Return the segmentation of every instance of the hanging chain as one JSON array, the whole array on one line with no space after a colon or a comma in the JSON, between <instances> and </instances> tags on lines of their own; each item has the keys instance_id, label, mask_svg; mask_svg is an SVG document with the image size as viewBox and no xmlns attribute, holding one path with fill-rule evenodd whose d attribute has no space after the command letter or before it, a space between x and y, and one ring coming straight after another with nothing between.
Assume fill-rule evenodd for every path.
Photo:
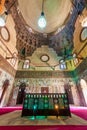
<instances>
[{"instance_id":1,"label":"hanging chain","mask_svg":"<svg viewBox=\"0 0 87 130\"><path fill-rule=\"evenodd\" d=\"M42 2L42 12L45 12L43 11L44 9L44 0Z\"/></svg>"}]
</instances>

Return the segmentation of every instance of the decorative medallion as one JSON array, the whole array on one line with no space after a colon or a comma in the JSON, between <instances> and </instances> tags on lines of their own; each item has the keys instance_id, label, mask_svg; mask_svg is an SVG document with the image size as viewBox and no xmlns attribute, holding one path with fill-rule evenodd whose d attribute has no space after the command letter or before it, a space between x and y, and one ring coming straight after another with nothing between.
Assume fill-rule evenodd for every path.
<instances>
[{"instance_id":1,"label":"decorative medallion","mask_svg":"<svg viewBox=\"0 0 87 130\"><path fill-rule=\"evenodd\" d=\"M10 40L10 34L6 26L1 28L0 29L0 33L3 40L7 42Z\"/></svg>"},{"instance_id":2,"label":"decorative medallion","mask_svg":"<svg viewBox=\"0 0 87 130\"><path fill-rule=\"evenodd\" d=\"M80 39L82 42L86 40L87 40L87 27L85 28L83 28L80 34Z\"/></svg>"},{"instance_id":3,"label":"decorative medallion","mask_svg":"<svg viewBox=\"0 0 87 130\"><path fill-rule=\"evenodd\" d=\"M49 56L47 54L43 54L40 58L42 62L46 62L49 61Z\"/></svg>"}]
</instances>

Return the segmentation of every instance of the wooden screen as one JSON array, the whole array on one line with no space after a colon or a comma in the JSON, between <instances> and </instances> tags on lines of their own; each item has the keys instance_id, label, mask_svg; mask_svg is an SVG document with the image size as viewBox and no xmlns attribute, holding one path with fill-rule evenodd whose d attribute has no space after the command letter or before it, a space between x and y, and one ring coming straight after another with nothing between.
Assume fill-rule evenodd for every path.
<instances>
[{"instance_id":1,"label":"wooden screen","mask_svg":"<svg viewBox=\"0 0 87 130\"><path fill-rule=\"evenodd\" d=\"M43 93L37 93L39 94L35 93L32 94L28 93L30 94L26 94L24 99L22 112L22 116L39 116L37 115L42 116L49 116L53 115L58 117L59 116L71 116L69 106L68 97L67 93L59 93L61 94L55 93L56 94L50 93L49 94Z\"/></svg>"}]
</instances>

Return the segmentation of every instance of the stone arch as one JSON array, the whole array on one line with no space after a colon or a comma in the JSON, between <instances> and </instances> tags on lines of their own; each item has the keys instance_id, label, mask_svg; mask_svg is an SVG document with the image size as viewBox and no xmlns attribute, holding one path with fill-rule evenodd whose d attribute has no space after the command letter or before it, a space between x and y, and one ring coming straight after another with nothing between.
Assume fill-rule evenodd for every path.
<instances>
[{"instance_id":1,"label":"stone arch","mask_svg":"<svg viewBox=\"0 0 87 130\"><path fill-rule=\"evenodd\" d=\"M9 85L9 81L10 80L6 79L3 84L2 89L2 93L0 99L0 104L2 101L4 96Z\"/></svg>"}]
</instances>

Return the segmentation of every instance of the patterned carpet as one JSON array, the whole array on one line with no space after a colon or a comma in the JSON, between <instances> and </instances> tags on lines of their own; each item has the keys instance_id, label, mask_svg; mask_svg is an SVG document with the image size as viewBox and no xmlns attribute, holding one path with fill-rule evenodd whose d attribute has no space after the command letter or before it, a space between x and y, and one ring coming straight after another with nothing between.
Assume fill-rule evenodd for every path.
<instances>
[{"instance_id":1,"label":"patterned carpet","mask_svg":"<svg viewBox=\"0 0 87 130\"><path fill-rule=\"evenodd\" d=\"M1 115L0 118L0 126L13 126L17 125L15 126L19 125L21 126L26 125L30 126L31 125L35 126L38 125L86 125L87 123L87 121L83 119L76 115L72 114L71 113L71 117L67 117L63 116L57 118L56 116L47 116L49 117L40 116L36 117L36 120L33 116L29 117L31 116L21 117L22 110L21 112L21 110L17 110L6 114Z\"/></svg>"},{"instance_id":2,"label":"patterned carpet","mask_svg":"<svg viewBox=\"0 0 87 130\"><path fill-rule=\"evenodd\" d=\"M10 107L0 108L0 114L3 114L1 115L0 116L0 130L87 130L87 108L85 107L80 107L70 106L71 113L71 117L60 117L56 118L55 116L44 117L36 118L36 119L32 117L21 117L22 108L21 106L19 107Z\"/></svg>"},{"instance_id":3,"label":"patterned carpet","mask_svg":"<svg viewBox=\"0 0 87 130\"><path fill-rule=\"evenodd\" d=\"M70 109L71 113L72 113L86 120L87 120L87 107L75 106L70 106ZM13 107L6 107L0 108L0 115L4 114L15 111L16 110L22 110L22 106L15 106Z\"/></svg>"}]
</instances>

